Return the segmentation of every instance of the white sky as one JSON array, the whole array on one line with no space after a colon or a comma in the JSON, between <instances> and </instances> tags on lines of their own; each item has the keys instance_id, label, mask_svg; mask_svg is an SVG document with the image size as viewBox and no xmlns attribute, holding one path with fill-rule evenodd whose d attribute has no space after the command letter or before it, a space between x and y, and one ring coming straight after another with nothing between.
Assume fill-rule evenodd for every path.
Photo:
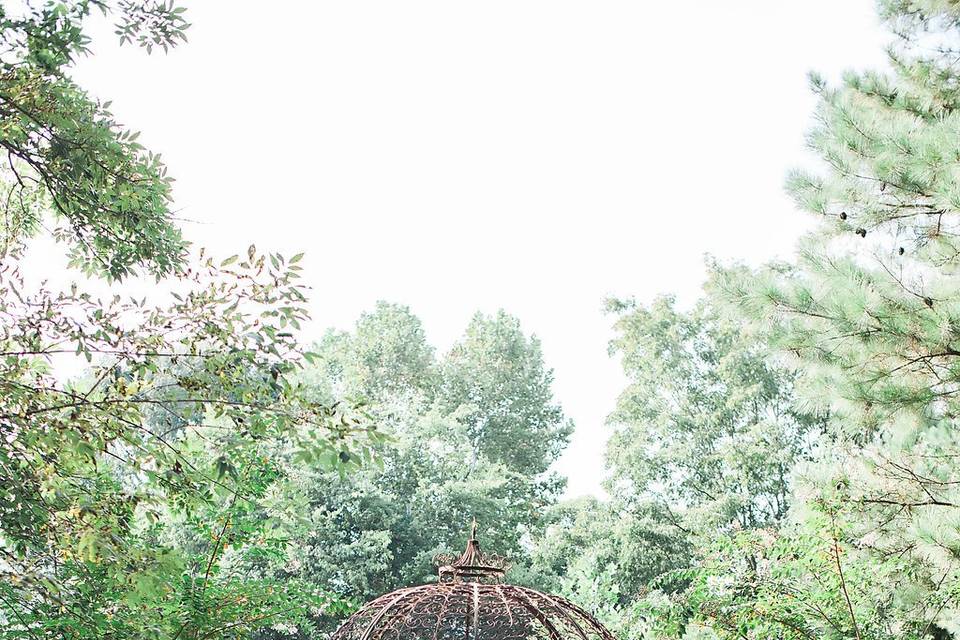
<instances>
[{"instance_id":1,"label":"white sky","mask_svg":"<svg viewBox=\"0 0 960 640\"><path fill-rule=\"evenodd\" d=\"M703 254L755 263L788 255L805 221L782 193L784 171L804 159L803 138L814 105L805 77L813 69L835 79L842 69L881 65L884 40L869 0L628 2L555 0L243 2L189 2L190 43L167 56L117 48L109 32L94 43L95 56L80 62L75 77L101 99L113 99L113 112L165 158L177 180L176 195L190 239L225 256L245 249L252 241L264 250L305 251L305 281L313 287L314 335L327 326L346 328L379 298L411 305L440 351L457 339L473 312L504 308L540 337L556 378L555 393L578 428L559 469L569 476L569 495L601 492L605 419L624 383L617 364L605 354L611 323L599 310L606 295L633 296L645 301L660 293L675 292L684 303L696 298L704 273Z\"/></svg>"}]
</instances>

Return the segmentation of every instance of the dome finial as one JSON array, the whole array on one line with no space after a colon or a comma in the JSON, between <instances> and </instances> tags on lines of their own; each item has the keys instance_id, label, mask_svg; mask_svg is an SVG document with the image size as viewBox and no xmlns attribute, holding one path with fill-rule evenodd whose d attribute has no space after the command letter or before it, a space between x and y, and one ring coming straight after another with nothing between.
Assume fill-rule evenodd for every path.
<instances>
[{"instance_id":1,"label":"dome finial","mask_svg":"<svg viewBox=\"0 0 960 640\"><path fill-rule=\"evenodd\" d=\"M445 554L437 555L436 560L440 582L458 581L489 583L500 583L508 566L507 560L497 555L485 553L481 550L480 544L476 538L478 525L475 516L471 524L470 536L467 542L464 552L458 556Z\"/></svg>"}]
</instances>

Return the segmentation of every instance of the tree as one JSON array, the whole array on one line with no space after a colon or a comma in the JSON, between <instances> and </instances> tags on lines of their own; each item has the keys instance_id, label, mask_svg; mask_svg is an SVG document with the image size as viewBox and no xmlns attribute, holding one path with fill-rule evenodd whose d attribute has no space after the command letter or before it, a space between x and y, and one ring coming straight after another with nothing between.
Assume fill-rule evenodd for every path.
<instances>
[{"instance_id":1,"label":"tree","mask_svg":"<svg viewBox=\"0 0 960 640\"><path fill-rule=\"evenodd\" d=\"M8 622L8 637L30 637L42 632L69 637L204 637L274 619L295 620L330 602L315 586L239 580L221 573L272 547L275 553L284 548L284 505L271 504L270 497L294 461L335 465L362 459L363 443L354 437L368 431L345 407L336 409L311 401L292 377L302 359L292 328L305 318L305 299L296 284L296 266L251 252L238 268L222 267L205 258L174 295L178 301L167 307L119 299L99 300L82 293L24 292L22 282L6 267L0 268L0 346L0 431L3 437L0 459L4 490L0 503L0 616ZM52 364L65 353L91 361L85 380L64 383ZM171 532L185 528L204 535L192 548L170 543Z\"/></svg>"},{"instance_id":2,"label":"tree","mask_svg":"<svg viewBox=\"0 0 960 640\"><path fill-rule=\"evenodd\" d=\"M512 580L535 582L541 575L528 569L528 553L523 541L541 529L543 512L559 495L558 479L530 468L517 469L493 456L541 435L545 415L558 426L567 424L549 389L550 378L535 340L524 335L516 319L502 313L495 319L476 319L450 354L438 360L426 341L420 321L406 307L380 302L373 311L362 315L351 332L330 332L316 348L315 364L303 377L322 397L334 390L367 398L364 409L372 422L390 436L378 449L379 469L372 466L347 476L304 469L290 491L303 497L311 525L300 539L289 559L273 567L278 578L292 577L331 588L340 596L358 603L402 586L436 579L435 555L461 549L471 518L476 516L485 548L509 556L515 564ZM517 421L508 431L492 429L477 433L477 397L488 412L497 407L519 407ZM476 379L482 396L454 398L450 378L458 384ZM320 621L326 626L335 625L338 615ZM524 376L520 381L509 380L518 371ZM496 417L505 422L506 412Z\"/></svg>"},{"instance_id":3,"label":"tree","mask_svg":"<svg viewBox=\"0 0 960 640\"><path fill-rule=\"evenodd\" d=\"M6 149L3 244L0 256L0 584L0 638L176 638L186 640L244 636L266 625L307 624L317 610L342 606L315 585L252 576L246 567L284 553L287 539L302 523L289 503L276 503L294 465L352 466L369 457L367 435L373 431L346 406L314 402L295 378L306 357L295 336L306 315L306 297L297 282L300 259L249 252L217 263L202 252L188 266L184 244L169 212L169 183L162 165L65 75L72 57L86 52L85 20L92 8L116 13L121 40L165 48L183 39L183 10L171 4L120 1L115 5L94 0L29 6L16 17L6 5L0 12L3 35L0 80L0 141ZM159 277L174 274L169 304L114 297L98 300L75 286L64 292L26 289L17 264L20 251L50 210L62 226L53 234L69 243L74 264L93 274L117 280L143 269ZM76 369L77 361L88 365L83 376L69 381L62 371Z\"/></svg>"},{"instance_id":4,"label":"tree","mask_svg":"<svg viewBox=\"0 0 960 640\"><path fill-rule=\"evenodd\" d=\"M357 371L354 375L366 395L372 398L379 398L413 389L426 391L433 386L436 366L434 350L428 343L421 321L410 312L409 308L379 301L373 313L364 313L357 322L352 352L356 360Z\"/></svg>"},{"instance_id":5,"label":"tree","mask_svg":"<svg viewBox=\"0 0 960 640\"><path fill-rule=\"evenodd\" d=\"M890 50L890 72L847 73L837 88L814 76L811 82L820 100L810 144L823 160L820 172L797 171L789 177L788 187L802 207L820 218L820 226L802 243L796 266L772 266L757 273L739 270L720 285L734 304L733 313L748 315L799 368L798 393L811 406L832 412L830 436L813 463L799 467L790 520L774 541L776 568L768 573L736 571L744 579L732 589L746 598L739 602L778 637L946 638L958 632L956 541L960 532L958 483L957 386L960 361L956 342L960 303L957 279L958 186L956 140L960 120L956 45L960 19L954 3L945 1L884 0L879 12L898 38ZM763 594L771 586L798 596L790 611Z\"/></svg>"},{"instance_id":6,"label":"tree","mask_svg":"<svg viewBox=\"0 0 960 640\"><path fill-rule=\"evenodd\" d=\"M120 39L151 50L154 46L166 49L186 39L183 9L172 4L129 1L75 0L24 7L21 13L7 6L0 10L0 145L5 151L3 207L5 254L15 255L25 240L44 224L44 216L52 210L58 225L53 231L55 237L68 243L73 264L118 280L141 267L158 276L174 273L185 261L185 244L170 212L171 182L159 157L137 143L137 135L119 126L105 105L93 100L68 77L68 68L77 56L89 53L84 21L94 9L114 14Z\"/></svg>"},{"instance_id":7,"label":"tree","mask_svg":"<svg viewBox=\"0 0 960 640\"><path fill-rule=\"evenodd\" d=\"M691 553L691 544L665 518L646 505L632 510L620 500L601 501L594 498L581 498L561 502L545 511L543 533L536 539L531 559L532 569L540 588L564 595L597 615L618 635L628 635L631 630L623 614L630 604L658 578L677 568Z\"/></svg>"},{"instance_id":8,"label":"tree","mask_svg":"<svg viewBox=\"0 0 960 640\"><path fill-rule=\"evenodd\" d=\"M808 449L822 420L798 410L792 395L793 375L786 369L771 362L771 354L760 341L744 337L736 321L731 322L718 314L716 301L708 297L700 300L690 312L678 312L671 298L658 298L648 309L630 301L611 301L607 307L618 316L610 352L620 357L630 382L609 419L614 428L608 448L612 494L631 504L652 500L681 532L709 532L724 527L755 528L777 522L786 514L789 490L787 479L792 466Z\"/></svg>"},{"instance_id":9,"label":"tree","mask_svg":"<svg viewBox=\"0 0 960 640\"><path fill-rule=\"evenodd\" d=\"M476 410L467 420L469 435L476 453L519 472L537 474L544 473L557 458L569 439L573 425L564 419L561 408L552 402L552 373L544 368L540 343L535 337L529 339L522 333L517 320L500 311L495 317L488 317L478 314L473 317L462 340L455 345L443 361L443 383L439 394L440 402L449 409L471 404Z\"/></svg>"},{"instance_id":10,"label":"tree","mask_svg":"<svg viewBox=\"0 0 960 640\"><path fill-rule=\"evenodd\" d=\"M790 471L797 462L809 456L825 421L821 416L801 409L794 396L794 373L777 360L763 339L743 333L739 321L723 314L723 300L709 292L688 311L679 311L673 298L660 297L647 307L630 300L609 300L607 309L616 319L609 353L620 358L629 382L608 420L613 429L607 451L609 503L562 503L554 511L546 536L538 541L534 559L568 597L601 609L609 626L628 637L654 630L669 638L672 628L665 622L678 616L660 601L676 602L680 612L689 612L699 573L718 541L732 535L751 535L776 526L786 517L790 500ZM740 547L736 560L757 566L755 550ZM723 272L714 265L711 280L720 278ZM647 622L652 616L664 622L657 628ZM675 627L681 636L687 624Z\"/></svg>"},{"instance_id":11,"label":"tree","mask_svg":"<svg viewBox=\"0 0 960 640\"><path fill-rule=\"evenodd\" d=\"M337 382L345 394L365 398L372 402L385 401L392 397L414 392L422 394L431 392L435 385L436 361L433 347L428 344L421 322L406 306L377 301L374 311L362 313L352 333L328 331L317 350L322 353L325 371L314 381L321 386L324 380Z\"/></svg>"}]
</instances>

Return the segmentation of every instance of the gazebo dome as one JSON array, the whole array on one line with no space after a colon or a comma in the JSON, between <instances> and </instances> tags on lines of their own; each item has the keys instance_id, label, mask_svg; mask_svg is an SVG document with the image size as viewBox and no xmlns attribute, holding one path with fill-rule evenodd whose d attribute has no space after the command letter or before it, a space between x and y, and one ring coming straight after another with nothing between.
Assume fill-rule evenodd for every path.
<instances>
[{"instance_id":1,"label":"gazebo dome","mask_svg":"<svg viewBox=\"0 0 960 640\"><path fill-rule=\"evenodd\" d=\"M438 556L438 582L400 589L379 597L363 606L334 633L331 640L614 640L612 634L584 610L563 598L502 582L508 564L498 556L483 553L476 539L475 521L466 549L460 556Z\"/></svg>"}]
</instances>

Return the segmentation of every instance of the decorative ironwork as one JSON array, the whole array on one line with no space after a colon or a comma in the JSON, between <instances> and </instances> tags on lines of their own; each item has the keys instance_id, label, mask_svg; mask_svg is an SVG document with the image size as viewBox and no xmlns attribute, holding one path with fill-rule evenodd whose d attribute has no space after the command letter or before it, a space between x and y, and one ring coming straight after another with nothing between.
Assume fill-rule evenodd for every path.
<instances>
[{"instance_id":1,"label":"decorative ironwork","mask_svg":"<svg viewBox=\"0 0 960 640\"><path fill-rule=\"evenodd\" d=\"M505 572L509 567L509 563L502 557L495 554L487 554L482 551L476 537L477 523L474 518L471 529L471 534L464 552L458 556L451 554L441 554L436 556L435 561L438 567L439 582L472 581L483 583L497 584L501 582Z\"/></svg>"},{"instance_id":2,"label":"decorative ironwork","mask_svg":"<svg viewBox=\"0 0 960 640\"><path fill-rule=\"evenodd\" d=\"M396 590L380 597L363 606L336 631L330 640L615 640L611 633L583 609L561 597L544 594L535 590L502 582L508 564L502 557L482 552L476 538L475 521L465 551L459 556L437 556L439 582Z\"/></svg>"}]
</instances>

